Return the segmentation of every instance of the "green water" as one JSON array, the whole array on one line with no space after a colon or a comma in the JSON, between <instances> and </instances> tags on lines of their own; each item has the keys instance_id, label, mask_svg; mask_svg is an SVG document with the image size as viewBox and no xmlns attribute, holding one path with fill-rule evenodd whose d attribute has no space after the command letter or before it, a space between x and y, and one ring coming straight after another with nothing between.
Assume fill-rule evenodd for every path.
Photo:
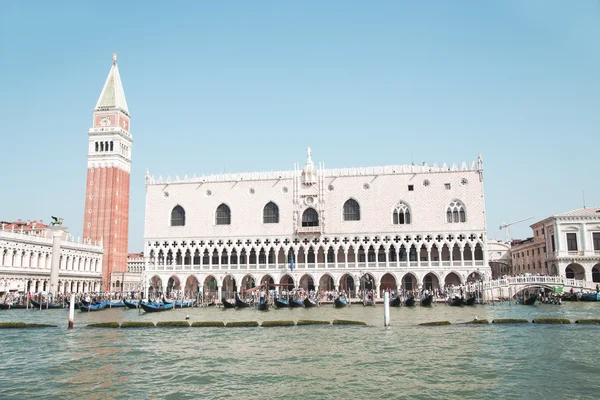
<instances>
[{"instance_id":1,"label":"green water","mask_svg":"<svg viewBox=\"0 0 600 400\"><path fill-rule=\"evenodd\" d=\"M289 309L261 312L252 309L226 310L211 308L169 311L156 314L141 314L136 310L111 309L95 313L76 312L74 331L66 331L68 312L63 310L1 310L0 320L59 324L59 329L1 330L0 398L176 398L269 398L308 399L475 398L582 399L597 398L600 385L599 348L600 326L507 325L420 327L421 322L447 320L456 323L474 319L557 317L572 319L600 317L600 304L574 303L560 306L542 305L533 306L503 305L456 308L440 305L429 308L391 309L392 327L383 328L383 307L353 306L344 310L326 306L315 309ZM87 323L107 321L140 321L183 320L187 313L193 321L224 321L298 319L352 319L368 322L370 327L317 326L278 328L156 328L124 330L84 328Z\"/></svg>"}]
</instances>

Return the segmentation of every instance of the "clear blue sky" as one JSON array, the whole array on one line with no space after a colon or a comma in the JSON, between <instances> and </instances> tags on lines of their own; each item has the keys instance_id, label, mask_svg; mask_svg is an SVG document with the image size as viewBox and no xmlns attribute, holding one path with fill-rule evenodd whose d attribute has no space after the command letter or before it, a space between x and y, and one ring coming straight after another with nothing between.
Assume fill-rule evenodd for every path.
<instances>
[{"instance_id":1,"label":"clear blue sky","mask_svg":"<svg viewBox=\"0 0 600 400\"><path fill-rule=\"evenodd\" d=\"M87 132L92 122L92 112L111 64L111 54L117 51L121 74L132 118L133 152L130 216L130 251L142 250L145 197L144 174L147 167L154 176L291 169L294 162L304 162L306 145L313 147L313 158L329 168L407 163L472 161L481 153L485 163L485 189L489 238L503 238L499 224L533 215L537 220L582 206L582 189L588 206L600 206L599 164L600 152L600 0L557 1L340 1L248 1L244 2L168 1L7 1L0 3L0 70L1 172L0 219L50 219L50 215L62 215L74 235L82 233L86 170ZM531 236L529 222L513 226L513 237Z\"/></svg>"}]
</instances>

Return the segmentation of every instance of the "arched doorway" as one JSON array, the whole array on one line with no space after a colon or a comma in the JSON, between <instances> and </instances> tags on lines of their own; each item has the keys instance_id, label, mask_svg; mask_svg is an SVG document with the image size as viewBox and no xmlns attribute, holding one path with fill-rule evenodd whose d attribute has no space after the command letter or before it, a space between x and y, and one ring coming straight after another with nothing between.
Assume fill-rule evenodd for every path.
<instances>
[{"instance_id":1,"label":"arched doorway","mask_svg":"<svg viewBox=\"0 0 600 400\"><path fill-rule=\"evenodd\" d=\"M597 283L600 282L600 263L598 264L596 264L592 269L592 281Z\"/></svg>"},{"instance_id":2,"label":"arched doorway","mask_svg":"<svg viewBox=\"0 0 600 400\"><path fill-rule=\"evenodd\" d=\"M190 276L186 279L185 290L185 295L191 297L195 298L199 291L199 283L196 277L194 276Z\"/></svg>"},{"instance_id":3,"label":"arched doorway","mask_svg":"<svg viewBox=\"0 0 600 400\"><path fill-rule=\"evenodd\" d=\"M269 276L271 275L266 275L261 278L261 286L266 286L268 290L273 289L275 288L274 284L275 284L273 277Z\"/></svg>"},{"instance_id":4,"label":"arched doorway","mask_svg":"<svg viewBox=\"0 0 600 400\"><path fill-rule=\"evenodd\" d=\"M290 275L286 274L280 278L280 282L281 290L290 290L294 289L295 285L293 278Z\"/></svg>"},{"instance_id":5,"label":"arched doorway","mask_svg":"<svg viewBox=\"0 0 600 400\"><path fill-rule=\"evenodd\" d=\"M449 286L453 285L456 286L460 286L461 284L461 280L459 276L455 273L451 272L445 277L444 282L445 286Z\"/></svg>"},{"instance_id":6,"label":"arched doorway","mask_svg":"<svg viewBox=\"0 0 600 400\"><path fill-rule=\"evenodd\" d=\"M319 290L324 291L330 291L334 290L335 286L334 281L332 276L328 274L324 274L320 279L319 282Z\"/></svg>"},{"instance_id":7,"label":"arched doorway","mask_svg":"<svg viewBox=\"0 0 600 400\"><path fill-rule=\"evenodd\" d=\"M415 275L411 273L407 273L402 279L401 288L405 291L410 291L417 290L417 279Z\"/></svg>"},{"instance_id":8,"label":"arched doorway","mask_svg":"<svg viewBox=\"0 0 600 400\"><path fill-rule=\"evenodd\" d=\"M310 275L306 274L301 277L300 281L299 286L300 287L309 292L315 290L314 280L313 279Z\"/></svg>"},{"instance_id":9,"label":"arched doorway","mask_svg":"<svg viewBox=\"0 0 600 400\"><path fill-rule=\"evenodd\" d=\"M467 278L467 283L476 283L484 279L481 273L475 271L475 272L470 273L468 277Z\"/></svg>"},{"instance_id":10,"label":"arched doorway","mask_svg":"<svg viewBox=\"0 0 600 400\"><path fill-rule=\"evenodd\" d=\"M223 282L221 292L222 297L230 299L230 298L234 298L234 293L238 292L237 291L237 288L235 280L233 276L229 275L227 275L223 280Z\"/></svg>"},{"instance_id":11,"label":"arched doorway","mask_svg":"<svg viewBox=\"0 0 600 400\"><path fill-rule=\"evenodd\" d=\"M162 281L159 276L155 275L149 281L148 297L156 297L160 295L163 291L163 286Z\"/></svg>"},{"instance_id":12,"label":"arched doorway","mask_svg":"<svg viewBox=\"0 0 600 400\"><path fill-rule=\"evenodd\" d=\"M168 281L167 286L166 292L169 293L181 290L181 286L180 283L179 278L175 276L171 276Z\"/></svg>"},{"instance_id":13,"label":"arched doorway","mask_svg":"<svg viewBox=\"0 0 600 400\"><path fill-rule=\"evenodd\" d=\"M552 264L551 269L551 275L553 276L557 276L558 274L558 269L556 265L557 264Z\"/></svg>"},{"instance_id":14,"label":"arched doorway","mask_svg":"<svg viewBox=\"0 0 600 400\"><path fill-rule=\"evenodd\" d=\"M353 276L349 274L345 274L340 278L340 282L339 287L340 291L344 291L349 295L351 295L351 293L355 293L355 285Z\"/></svg>"},{"instance_id":15,"label":"arched doorway","mask_svg":"<svg viewBox=\"0 0 600 400\"><path fill-rule=\"evenodd\" d=\"M218 285L217 281L215 277L211 275L210 275L205 278L203 285L203 297L209 301L210 303L210 299L216 299L218 294Z\"/></svg>"},{"instance_id":16,"label":"arched doorway","mask_svg":"<svg viewBox=\"0 0 600 400\"><path fill-rule=\"evenodd\" d=\"M429 272L423 279L423 286L424 290L434 291L438 289L439 287L439 280L437 276L433 273Z\"/></svg>"},{"instance_id":17,"label":"arched doorway","mask_svg":"<svg viewBox=\"0 0 600 400\"><path fill-rule=\"evenodd\" d=\"M241 281L241 290L243 291L251 289L255 287L256 285L255 280L253 276L248 274L243 277Z\"/></svg>"},{"instance_id":18,"label":"arched doorway","mask_svg":"<svg viewBox=\"0 0 600 400\"><path fill-rule=\"evenodd\" d=\"M574 263L570 263L565 269L565 276L569 279L586 280L586 276L585 269L581 265Z\"/></svg>"},{"instance_id":19,"label":"arched doorway","mask_svg":"<svg viewBox=\"0 0 600 400\"><path fill-rule=\"evenodd\" d=\"M387 290L391 292L396 292L397 290L397 286L396 279L392 274L388 273L387 273L382 276L380 283L380 287L382 292Z\"/></svg>"}]
</instances>

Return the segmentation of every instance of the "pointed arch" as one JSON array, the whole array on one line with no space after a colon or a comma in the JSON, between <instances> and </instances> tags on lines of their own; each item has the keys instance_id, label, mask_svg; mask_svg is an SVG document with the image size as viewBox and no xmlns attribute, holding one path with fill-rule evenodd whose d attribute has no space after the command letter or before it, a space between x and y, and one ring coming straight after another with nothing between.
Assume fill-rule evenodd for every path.
<instances>
[{"instance_id":1,"label":"pointed arch","mask_svg":"<svg viewBox=\"0 0 600 400\"><path fill-rule=\"evenodd\" d=\"M217 207L215 215L215 221L216 225L230 225L231 223L231 214L230 207L223 203Z\"/></svg>"},{"instance_id":2,"label":"pointed arch","mask_svg":"<svg viewBox=\"0 0 600 400\"><path fill-rule=\"evenodd\" d=\"M263 223L279 223L279 209L277 205L273 202L271 201L265 205L263 209Z\"/></svg>"},{"instance_id":3,"label":"pointed arch","mask_svg":"<svg viewBox=\"0 0 600 400\"><path fill-rule=\"evenodd\" d=\"M180 205L176 205L172 210L171 215L171 226L185 226L185 210Z\"/></svg>"},{"instance_id":4,"label":"pointed arch","mask_svg":"<svg viewBox=\"0 0 600 400\"><path fill-rule=\"evenodd\" d=\"M392 223L395 225L411 224L411 213L410 208L406 202L400 201L394 206L392 218L393 217Z\"/></svg>"},{"instance_id":5,"label":"pointed arch","mask_svg":"<svg viewBox=\"0 0 600 400\"><path fill-rule=\"evenodd\" d=\"M317 212L314 208L310 207L303 212L302 217L302 227L308 227L319 226L319 216Z\"/></svg>"},{"instance_id":6,"label":"pointed arch","mask_svg":"<svg viewBox=\"0 0 600 400\"><path fill-rule=\"evenodd\" d=\"M462 223L466 222L466 208L463 202L455 198L446 208L446 217L447 223Z\"/></svg>"},{"instance_id":7,"label":"pointed arch","mask_svg":"<svg viewBox=\"0 0 600 400\"><path fill-rule=\"evenodd\" d=\"M360 206L358 202L354 199L350 198L344 203L343 208L343 221L360 221Z\"/></svg>"}]
</instances>

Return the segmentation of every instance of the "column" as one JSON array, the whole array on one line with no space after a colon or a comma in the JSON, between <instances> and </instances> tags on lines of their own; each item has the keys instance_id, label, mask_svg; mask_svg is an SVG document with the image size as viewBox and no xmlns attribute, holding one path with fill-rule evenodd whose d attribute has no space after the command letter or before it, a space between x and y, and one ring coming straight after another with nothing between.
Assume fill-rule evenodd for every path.
<instances>
[{"instance_id":1,"label":"column","mask_svg":"<svg viewBox=\"0 0 600 400\"><path fill-rule=\"evenodd\" d=\"M426 266L431 267L431 249L429 246L427 249L427 261L428 265Z\"/></svg>"},{"instance_id":2,"label":"column","mask_svg":"<svg viewBox=\"0 0 600 400\"><path fill-rule=\"evenodd\" d=\"M380 285L381 287L380 283L377 283L375 287L376 287L376 297L378 298L382 297L380 295ZM375 300L374 298L373 300Z\"/></svg>"},{"instance_id":3,"label":"column","mask_svg":"<svg viewBox=\"0 0 600 400\"><path fill-rule=\"evenodd\" d=\"M66 228L59 226L54 226L51 228L52 232L53 243L52 248L51 270L50 277L50 284L48 290L55 298L58 287L58 285L60 262L61 242L61 237L63 232Z\"/></svg>"},{"instance_id":4,"label":"column","mask_svg":"<svg viewBox=\"0 0 600 400\"><path fill-rule=\"evenodd\" d=\"M218 293L217 304L219 304L221 303L222 293L222 284L217 286L218 290ZM218 282L217 283L218 285Z\"/></svg>"},{"instance_id":5,"label":"column","mask_svg":"<svg viewBox=\"0 0 600 400\"><path fill-rule=\"evenodd\" d=\"M463 247L461 248L460 249L461 267L462 267L466 266L464 264L464 247Z\"/></svg>"}]
</instances>

